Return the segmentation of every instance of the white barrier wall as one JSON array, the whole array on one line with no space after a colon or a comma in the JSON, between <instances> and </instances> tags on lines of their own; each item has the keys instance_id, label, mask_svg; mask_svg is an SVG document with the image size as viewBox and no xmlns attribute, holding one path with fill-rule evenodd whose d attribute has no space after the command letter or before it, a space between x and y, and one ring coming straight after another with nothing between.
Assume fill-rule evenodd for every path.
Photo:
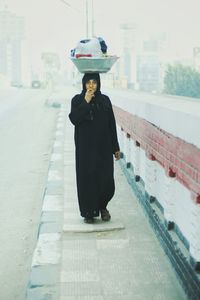
<instances>
[{"instance_id":1,"label":"white barrier wall","mask_svg":"<svg viewBox=\"0 0 200 300\"><path fill-rule=\"evenodd\" d=\"M197 123L200 124L200 102L193 102L187 99L181 99L177 97L167 97L162 101L158 101L158 96L145 97L141 100L132 99L131 95L124 100L120 99L112 100L117 123L117 128L120 146L127 164L133 166L134 176L140 176L144 182L145 190L149 196L155 197L163 209L166 221L176 224L182 236L187 242L191 256L195 261L200 262L200 135L197 135L196 127Z\"/></svg>"}]
</instances>

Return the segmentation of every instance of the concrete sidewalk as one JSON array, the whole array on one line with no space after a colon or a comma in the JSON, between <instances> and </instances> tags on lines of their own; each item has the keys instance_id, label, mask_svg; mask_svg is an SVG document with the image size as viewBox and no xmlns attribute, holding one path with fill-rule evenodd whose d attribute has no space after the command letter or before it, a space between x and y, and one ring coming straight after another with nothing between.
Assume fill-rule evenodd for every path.
<instances>
[{"instance_id":1,"label":"concrete sidewalk","mask_svg":"<svg viewBox=\"0 0 200 300\"><path fill-rule=\"evenodd\" d=\"M85 224L79 214L76 190L74 152L73 127L67 117L70 107L70 100L62 107L58 120L57 130L52 157L52 170L50 167L49 181L44 201L42 226L48 220L52 218L58 222L49 221L39 232L38 244L34 253L31 276L26 300L73 300L140 300L165 300L183 300L187 298L181 286L169 261L159 243L128 183L120 167L119 163L115 161L115 174L116 192L108 207L112 217L111 222L102 222L99 217L94 224ZM38 273L39 268L42 272ZM56 149L60 149L60 153Z\"/></svg>"},{"instance_id":2,"label":"concrete sidewalk","mask_svg":"<svg viewBox=\"0 0 200 300\"><path fill-rule=\"evenodd\" d=\"M76 191L73 134L73 127L67 118L66 124L66 128L64 158L64 221L62 241L61 284L61 300L68 299L114 300L153 299L179 300L187 299L168 260L148 223L140 206L137 201L120 168L119 164L115 161L115 170L116 192L108 207L112 215L111 222L107 223L97 219L94 225L83 223L83 219L79 215L78 205ZM65 108L69 111L69 105Z\"/></svg>"}]
</instances>

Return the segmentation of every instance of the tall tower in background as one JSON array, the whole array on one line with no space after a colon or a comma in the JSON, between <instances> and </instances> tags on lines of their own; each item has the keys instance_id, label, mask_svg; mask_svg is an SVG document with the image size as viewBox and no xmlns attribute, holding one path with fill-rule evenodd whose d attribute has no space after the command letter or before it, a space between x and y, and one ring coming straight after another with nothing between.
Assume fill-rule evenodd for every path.
<instances>
[{"instance_id":1,"label":"tall tower in background","mask_svg":"<svg viewBox=\"0 0 200 300\"><path fill-rule=\"evenodd\" d=\"M127 87L131 87L135 88L135 87L137 83L136 73L137 75L136 68L136 24L134 23L125 23L120 25L121 34L122 46L122 55L120 63L120 75L126 78L127 82Z\"/></svg>"},{"instance_id":2,"label":"tall tower in background","mask_svg":"<svg viewBox=\"0 0 200 300\"><path fill-rule=\"evenodd\" d=\"M0 73L6 77L10 80L12 84L17 86L21 85L21 43L24 38L25 26L24 18L17 16L9 11L2 0L0 3Z\"/></svg>"},{"instance_id":3,"label":"tall tower in background","mask_svg":"<svg viewBox=\"0 0 200 300\"><path fill-rule=\"evenodd\" d=\"M140 90L148 92L158 92L162 91L163 86L164 68L165 62L163 54L165 47L167 38L165 33L161 33L148 38L143 41L142 49L141 49L140 53L137 57L137 77Z\"/></svg>"},{"instance_id":4,"label":"tall tower in background","mask_svg":"<svg viewBox=\"0 0 200 300\"><path fill-rule=\"evenodd\" d=\"M193 66L199 73L200 71L200 47L194 47L193 50Z\"/></svg>"}]
</instances>

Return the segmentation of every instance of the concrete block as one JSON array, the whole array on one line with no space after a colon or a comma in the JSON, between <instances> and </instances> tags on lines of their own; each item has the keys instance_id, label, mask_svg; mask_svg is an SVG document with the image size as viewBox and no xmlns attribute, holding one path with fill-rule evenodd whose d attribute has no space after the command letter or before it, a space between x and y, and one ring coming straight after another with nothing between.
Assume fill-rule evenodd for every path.
<instances>
[{"instance_id":1,"label":"concrete block","mask_svg":"<svg viewBox=\"0 0 200 300\"><path fill-rule=\"evenodd\" d=\"M60 241L61 235L58 233L43 233L45 234L40 234L39 237L36 248L34 252L32 263L32 267L35 266L49 264L58 264L60 260Z\"/></svg>"},{"instance_id":2,"label":"concrete block","mask_svg":"<svg viewBox=\"0 0 200 300\"><path fill-rule=\"evenodd\" d=\"M59 223L40 223L39 232L39 234L50 233L61 233L62 231L62 227L61 222Z\"/></svg>"},{"instance_id":3,"label":"concrete block","mask_svg":"<svg viewBox=\"0 0 200 300\"><path fill-rule=\"evenodd\" d=\"M58 300L59 298L59 291L57 286L44 286L46 287L30 288L27 291L26 300Z\"/></svg>"},{"instance_id":4,"label":"concrete block","mask_svg":"<svg viewBox=\"0 0 200 300\"><path fill-rule=\"evenodd\" d=\"M57 223L61 222L63 216L63 212L57 211L44 211L43 213L42 211L41 222L42 223Z\"/></svg>"},{"instance_id":5,"label":"concrete block","mask_svg":"<svg viewBox=\"0 0 200 300\"><path fill-rule=\"evenodd\" d=\"M62 181L48 181L46 187L46 195L63 195L63 185Z\"/></svg>"},{"instance_id":6,"label":"concrete block","mask_svg":"<svg viewBox=\"0 0 200 300\"><path fill-rule=\"evenodd\" d=\"M45 195L43 203L42 211L44 212L45 211L62 211L63 207L63 198L59 195Z\"/></svg>"},{"instance_id":7,"label":"concrete block","mask_svg":"<svg viewBox=\"0 0 200 300\"><path fill-rule=\"evenodd\" d=\"M48 175L48 181L58 181L62 180L62 175L60 170L49 170Z\"/></svg>"},{"instance_id":8,"label":"concrete block","mask_svg":"<svg viewBox=\"0 0 200 300\"><path fill-rule=\"evenodd\" d=\"M58 281L59 283L60 269L60 265L44 265L40 266L36 266L31 269L31 272L29 282L29 288L34 288L43 286L48 285L56 285Z\"/></svg>"}]
</instances>

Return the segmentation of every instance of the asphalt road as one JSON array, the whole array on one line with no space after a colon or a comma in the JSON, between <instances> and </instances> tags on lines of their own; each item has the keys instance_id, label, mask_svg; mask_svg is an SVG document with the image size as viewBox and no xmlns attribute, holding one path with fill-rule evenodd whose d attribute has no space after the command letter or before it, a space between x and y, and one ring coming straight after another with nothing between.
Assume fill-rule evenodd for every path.
<instances>
[{"instance_id":1,"label":"asphalt road","mask_svg":"<svg viewBox=\"0 0 200 300\"><path fill-rule=\"evenodd\" d=\"M50 155L54 137L56 122L56 117L59 110L46 105L47 92L41 90L21 89L12 89L8 90L0 90L0 288L0 300L24 300L31 266L33 252L36 244L38 225L40 218L43 196L48 169Z\"/></svg>"}]
</instances>

